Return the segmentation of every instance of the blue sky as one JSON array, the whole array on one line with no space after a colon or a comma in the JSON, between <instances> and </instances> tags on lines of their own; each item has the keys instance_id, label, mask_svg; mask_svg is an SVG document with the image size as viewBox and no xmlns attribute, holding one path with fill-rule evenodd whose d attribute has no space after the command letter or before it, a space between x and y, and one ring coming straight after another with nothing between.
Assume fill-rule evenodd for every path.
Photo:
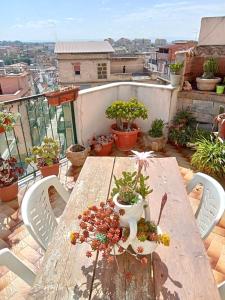
<instances>
[{"instance_id":1,"label":"blue sky","mask_svg":"<svg viewBox=\"0 0 225 300\"><path fill-rule=\"evenodd\" d=\"M200 21L202 16L216 16L225 15L225 0L191 0L187 1L183 0L124 0L27 0L1 0L0 11L1 11L0 22L0 40L44 41L71 40L100 40L109 37L116 39L121 37L136 38L149 38L153 40L156 38L167 38L168 40L179 39L196 39L200 28Z\"/></svg>"}]
</instances>

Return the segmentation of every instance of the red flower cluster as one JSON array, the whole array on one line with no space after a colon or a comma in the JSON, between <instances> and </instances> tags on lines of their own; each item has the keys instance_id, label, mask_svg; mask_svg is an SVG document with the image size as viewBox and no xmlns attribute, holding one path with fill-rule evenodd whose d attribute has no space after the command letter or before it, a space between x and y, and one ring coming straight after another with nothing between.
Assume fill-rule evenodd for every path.
<instances>
[{"instance_id":1,"label":"red flower cluster","mask_svg":"<svg viewBox=\"0 0 225 300\"><path fill-rule=\"evenodd\" d=\"M108 262L112 262L114 258L109 255L113 250L114 246L118 243L121 238L122 234L122 228L120 227L119 216L114 210L114 204L112 200L108 200L107 202L101 202L99 207L93 205L83 212L83 214L78 216L78 218L80 221L80 232L72 232L70 236L71 243L74 245L77 243L81 243L85 242L89 243L91 247L91 251L87 251L86 254L87 258L92 256L92 252L97 250L102 252L103 257L106 257ZM124 248L119 247L120 252L123 252Z\"/></svg>"}]
</instances>

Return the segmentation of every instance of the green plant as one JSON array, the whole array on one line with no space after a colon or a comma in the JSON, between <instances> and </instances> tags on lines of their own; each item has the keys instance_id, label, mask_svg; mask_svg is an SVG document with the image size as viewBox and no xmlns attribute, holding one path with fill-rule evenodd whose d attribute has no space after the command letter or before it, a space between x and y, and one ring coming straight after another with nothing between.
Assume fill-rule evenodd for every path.
<instances>
[{"instance_id":1,"label":"green plant","mask_svg":"<svg viewBox=\"0 0 225 300\"><path fill-rule=\"evenodd\" d=\"M6 131L9 131L13 129L13 125L14 126L19 115L18 113L13 113L6 110L2 110L1 112L0 110L0 128L1 128Z\"/></svg>"},{"instance_id":2,"label":"green plant","mask_svg":"<svg viewBox=\"0 0 225 300\"><path fill-rule=\"evenodd\" d=\"M149 176L145 176L141 174L137 177L138 172L125 172L125 170L122 174L122 177L118 179L114 176L115 185L117 185L113 188L112 193L111 192L112 197L118 193L119 195L118 199L120 203L128 205L133 204L138 202L138 194L140 194L143 198L147 198L145 197L152 192L152 191L149 186L147 186L145 182L149 179Z\"/></svg>"},{"instance_id":3,"label":"green plant","mask_svg":"<svg viewBox=\"0 0 225 300\"><path fill-rule=\"evenodd\" d=\"M211 79L215 78L215 74L218 73L218 64L217 60L216 60L212 57L210 58L204 62L203 66L203 70L204 72L202 76L203 78L207 79Z\"/></svg>"},{"instance_id":4,"label":"green plant","mask_svg":"<svg viewBox=\"0 0 225 300\"><path fill-rule=\"evenodd\" d=\"M53 138L45 137L41 146L36 146L32 148L31 152L33 152L31 156L26 158L26 163L33 163L37 164L38 167L51 166L49 165L57 164L59 161L59 153L60 149L58 141L55 141Z\"/></svg>"},{"instance_id":5,"label":"green plant","mask_svg":"<svg viewBox=\"0 0 225 300\"><path fill-rule=\"evenodd\" d=\"M163 132L164 124L163 120L159 119L155 119L152 124L151 127L151 129L149 131L149 135L152 137L159 137L163 136Z\"/></svg>"},{"instance_id":6,"label":"green plant","mask_svg":"<svg viewBox=\"0 0 225 300\"><path fill-rule=\"evenodd\" d=\"M105 113L106 113L107 118L116 120L117 128L122 131L131 131L133 122L138 118L147 119L148 115L146 107L142 103L138 102L137 98L132 98L128 101L119 100L114 102L107 108Z\"/></svg>"},{"instance_id":7,"label":"green plant","mask_svg":"<svg viewBox=\"0 0 225 300\"><path fill-rule=\"evenodd\" d=\"M173 119L173 123L169 128L169 140L177 145L184 146L185 146L191 141L193 134L194 130L195 132L196 120L192 114L189 110L182 110L178 112L177 113Z\"/></svg>"},{"instance_id":8,"label":"green plant","mask_svg":"<svg viewBox=\"0 0 225 300\"><path fill-rule=\"evenodd\" d=\"M179 63L174 63L169 65L170 70L172 74L179 75L181 70L183 67L183 63L181 63L177 62Z\"/></svg>"},{"instance_id":9,"label":"green plant","mask_svg":"<svg viewBox=\"0 0 225 300\"><path fill-rule=\"evenodd\" d=\"M221 139L215 139L211 138L210 140L203 138L197 142L196 145L196 151L192 157L191 164L197 169L210 175L220 177L224 177L225 175L225 143L221 141L219 140Z\"/></svg>"},{"instance_id":10,"label":"green plant","mask_svg":"<svg viewBox=\"0 0 225 300\"><path fill-rule=\"evenodd\" d=\"M223 114L225 111L225 107L222 105L220 105L219 108L219 114Z\"/></svg>"},{"instance_id":11,"label":"green plant","mask_svg":"<svg viewBox=\"0 0 225 300\"><path fill-rule=\"evenodd\" d=\"M193 131L190 142L193 143L195 143L203 138L208 139L206 140L210 140L212 136L210 131L207 130L202 128L197 127L195 130L196 131Z\"/></svg>"}]
</instances>

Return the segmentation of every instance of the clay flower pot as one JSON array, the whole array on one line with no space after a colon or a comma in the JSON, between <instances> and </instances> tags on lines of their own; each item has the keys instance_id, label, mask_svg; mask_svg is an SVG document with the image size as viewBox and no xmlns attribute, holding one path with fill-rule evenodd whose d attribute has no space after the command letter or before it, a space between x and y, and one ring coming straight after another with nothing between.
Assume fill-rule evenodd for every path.
<instances>
[{"instance_id":1,"label":"clay flower pot","mask_svg":"<svg viewBox=\"0 0 225 300\"><path fill-rule=\"evenodd\" d=\"M113 141L112 141L107 144L103 144L101 145L99 150L96 150L95 148L95 152L97 156L108 156L112 151L112 149Z\"/></svg>"},{"instance_id":2,"label":"clay flower pot","mask_svg":"<svg viewBox=\"0 0 225 300\"><path fill-rule=\"evenodd\" d=\"M45 96L48 100L49 105L53 106L57 106L67 102L75 101L76 100L78 96L79 88L73 88L69 89L61 91L60 90L58 91L46 93Z\"/></svg>"},{"instance_id":3,"label":"clay flower pot","mask_svg":"<svg viewBox=\"0 0 225 300\"><path fill-rule=\"evenodd\" d=\"M77 144L73 144L75 145L71 145L66 151L66 155L67 159L71 162L73 166L82 166L84 163L86 159L89 154L90 150L90 147L85 147L81 145Z\"/></svg>"},{"instance_id":4,"label":"clay flower pot","mask_svg":"<svg viewBox=\"0 0 225 300\"><path fill-rule=\"evenodd\" d=\"M113 197L113 201L115 204L115 210L118 214L121 209L122 209L125 211L124 215L120 215L120 225L123 227L130 226L130 221L131 219L135 220L137 227L137 222L141 217L143 213L144 209L144 200L141 195L138 195L139 199L137 203L130 205L125 205L118 202L118 198L119 194L117 194Z\"/></svg>"},{"instance_id":5,"label":"clay flower pot","mask_svg":"<svg viewBox=\"0 0 225 300\"><path fill-rule=\"evenodd\" d=\"M18 189L18 182L19 181L15 182L8 186L2 187L0 187L0 200L4 202L7 202L15 199L16 197L17 199Z\"/></svg>"},{"instance_id":6,"label":"clay flower pot","mask_svg":"<svg viewBox=\"0 0 225 300\"><path fill-rule=\"evenodd\" d=\"M59 162L58 164L54 164L49 166L39 167L39 169L43 177L45 177L49 176L54 175L58 176L59 170Z\"/></svg>"},{"instance_id":7,"label":"clay flower pot","mask_svg":"<svg viewBox=\"0 0 225 300\"><path fill-rule=\"evenodd\" d=\"M135 145L137 141L138 134L140 130L139 129L134 123L132 126L133 131L121 131L117 130L117 125L115 124L114 123L111 127L111 132L116 136L115 141L115 143L118 149L122 151L128 151L132 149Z\"/></svg>"},{"instance_id":8,"label":"clay flower pot","mask_svg":"<svg viewBox=\"0 0 225 300\"><path fill-rule=\"evenodd\" d=\"M131 245L134 252L140 255L147 255L152 253L156 249L159 244L157 242L153 241L149 241L147 240L143 242L137 239L139 238L135 237L135 239L131 241ZM138 247L142 247L143 248L143 252L141 253L138 252ZM157 228L157 233L160 234L161 234L161 230L158 226Z\"/></svg>"}]
</instances>

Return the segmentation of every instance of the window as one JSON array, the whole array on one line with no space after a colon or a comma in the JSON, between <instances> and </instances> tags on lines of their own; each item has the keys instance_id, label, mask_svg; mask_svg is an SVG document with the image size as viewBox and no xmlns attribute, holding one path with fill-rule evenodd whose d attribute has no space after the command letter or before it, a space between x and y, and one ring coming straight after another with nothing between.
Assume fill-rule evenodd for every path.
<instances>
[{"instance_id":1,"label":"window","mask_svg":"<svg viewBox=\"0 0 225 300\"><path fill-rule=\"evenodd\" d=\"M76 63L75 65L74 63L74 69L75 75L80 75L80 63Z\"/></svg>"},{"instance_id":2,"label":"window","mask_svg":"<svg viewBox=\"0 0 225 300\"><path fill-rule=\"evenodd\" d=\"M97 67L98 79L107 79L107 64L105 63L98 63Z\"/></svg>"}]
</instances>

